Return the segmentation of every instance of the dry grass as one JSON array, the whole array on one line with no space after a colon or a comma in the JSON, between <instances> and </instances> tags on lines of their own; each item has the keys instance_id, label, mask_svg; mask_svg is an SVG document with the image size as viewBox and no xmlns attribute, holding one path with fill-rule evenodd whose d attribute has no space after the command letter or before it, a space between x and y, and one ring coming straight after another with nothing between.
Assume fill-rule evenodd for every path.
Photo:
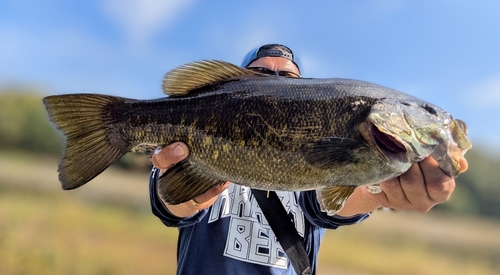
<instances>
[{"instance_id":1,"label":"dry grass","mask_svg":"<svg viewBox=\"0 0 500 275\"><path fill-rule=\"evenodd\" d=\"M147 174L134 174L115 169L110 169L82 188L71 191L62 191L57 180L57 160L40 158L16 153L0 152L0 274L175 274L177 230L166 227L150 213L147 178ZM428 214L384 212L379 210L368 220L360 224L328 232L323 242L319 261L318 274L360 275L435 275L500 274L500 222L474 218L452 217L432 213Z\"/></svg>"},{"instance_id":2,"label":"dry grass","mask_svg":"<svg viewBox=\"0 0 500 275\"><path fill-rule=\"evenodd\" d=\"M2 189L0 198L0 274L173 274L176 266L175 244L175 231L164 229L154 217L104 205L92 205L69 197L40 195L33 193L23 193Z\"/></svg>"},{"instance_id":3,"label":"dry grass","mask_svg":"<svg viewBox=\"0 0 500 275\"><path fill-rule=\"evenodd\" d=\"M147 174L140 175L120 172L113 168L83 188L72 191L62 191L57 180L57 160L41 159L27 155L0 152L0 274L175 274L176 262L176 245L177 229L165 227L159 220L150 213Z\"/></svg>"},{"instance_id":4,"label":"dry grass","mask_svg":"<svg viewBox=\"0 0 500 275\"><path fill-rule=\"evenodd\" d=\"M324 270L331 270L338 266L347 269L374 275L429 275L440 274L480 275L499 274L500 270L500 222L475 218L451 217L436 213L427 214L378 211L368 220L360 224L328 232L323 243L320 261Z\"/></svg>"}]
</instances>

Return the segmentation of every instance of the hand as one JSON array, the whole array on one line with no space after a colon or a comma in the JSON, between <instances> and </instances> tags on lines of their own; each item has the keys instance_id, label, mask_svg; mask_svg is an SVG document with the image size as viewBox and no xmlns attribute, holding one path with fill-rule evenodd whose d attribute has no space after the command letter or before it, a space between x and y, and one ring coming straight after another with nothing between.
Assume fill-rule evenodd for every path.
<instances>
[{"instance_id":1,"label":"hand","mask_svg":"<svg viewBox=\"0 0 500 275\"><path fill-rule=\"evenodd\" d=\"M198 211L209 207L214 203L220 193L229 187L230 182L226 182L225 184L219 185L209 190L203 194L194 198L193 200L183 203L175 205L171 205L165 202L163 202L171 213L179 217L187 217L193 215ZM168 168L184 159L188 156L189 152L187 145L181 142L175 142L163 148L160 148L156 150L152 157L152 163L156 168L160 169L160 175L164 173Z\"/></svg>"},{"instance_id":2,"label":"hand","mask_svg":"<svg viewBox=\"0 0 500 275\"><path fill-rule=\"evenodd\" d=\"M419 163L413 164L407 172L397 178L380 183L380 186L383 192L376 194L369 193L365 187L361 187L357 188L352 196L347 200L346 205L338 214L344 216L351 216L355 214L370 212L381 207L385 207L400 210L408 211L427 212L436 205L447 201L451 195L455 188L455 179L445 174L439 167L437 163L432 157L428 157ZM465 158L460 159L461 173L465 172L468 168L468 164Z\"/></svg>"}]
</instances>

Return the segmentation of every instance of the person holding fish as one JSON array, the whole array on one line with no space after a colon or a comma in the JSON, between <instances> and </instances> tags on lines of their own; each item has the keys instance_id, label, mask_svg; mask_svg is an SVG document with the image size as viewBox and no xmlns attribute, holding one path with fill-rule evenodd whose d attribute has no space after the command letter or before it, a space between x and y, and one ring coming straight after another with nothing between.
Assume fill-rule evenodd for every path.
<instances>
[{"instance_id":1,"label":"person holding fish","mask_svg":"<svg viewBox=\"0 0 500 275\"><path fill-rule=\"evenodd\" d=\"M140 100L100 94L72 94L47 96L43 100L51 121L66 136L66 147L59 165L59 180L64 190L74 189L86 184L130 151L151 153L159 146L169 145L156 150L152 158L154 166L150 179L150 196L153 213L166 225L179 228L178 258L178 274L314 274L320 243L325 230L362 222L374 210L383 207L399 210L426 212L437 204L447 201L454 189L456 175L467 170L467 162L463 156L470 147L465 123L434 104L395 90L365 81L333 78L320 79L300 77L301 72L293 53L287 46L270 43L250 52L241 66L215 60L192 62L167 72L162 87L167 97L151 100Z\"/></svg>"},{"instance_id":2,"label":"person holding fish","mask_svg":"<svg viewBox=\"0 0 500 275\"><path fill-rule=\"evenodd\" d=\"M168 181L159 181L160 176L168 172L188 157L191 151L184 142L176 142L156 150L152 157L153 169L150 180L151 205L154 213L165 225L179 228L178 256L178 274L296 274L253 197L252 188L228 182L221 183L186 202L172 203L163 199L162 193ZM281 191L276 192L299 234L303 238L312 270L310 274L314 274L320 243L325 230L358 223L369 217L371 212L382 207L405 211L427 212L436 205L447 201L455 188L454 176L467 170L468 164L464 157L459 157L455 164L455 173L445 173L436 159L431 155L410 165L406 172L391 179L381 181L377 188L364 186L354 187L348 190L347 195L341 195L341 202L335 211L326 211L330 206L320 201L323 195L314 190L297 192ZM268 44L251 51L243 62L242 67L258 73L293 78L299 78L301 74L297 59L288 47L277 44ZM385 146L387 150L398 151L399 141L384 136L379 139L380 146ZM312 150L311 160L316 161L314 155L320 151ZM433 115L436 111L426 105L427 111ZM463 130L464 126L457 122L455 126ZM364 102L357 101L352 108Z\"/></svg>"},{"instance_id":3,"label":"person holding fish","mask_svg":"<svg viewBox=\"0 0 500 275\"><path fill-rule=\"evenodd\" d=\"M325 230L362 222L374 210L383 207L399 210L426 212L437 204L447 201L454 189L456 175L467 170L467 162L463 156L470 147L465 123L434 104L395 90L365 81L333 78L320 79L300 77L301 71L293 52L284 45L268 44L249 52L241 67L217 59L188 63L166 73L162 87L167 97L151 100L140 100L100 94L72 94L47 96L43 100L51 121L66 136L66 147L59 165L59 180L64 190L74 189L86 184L130 151L151 153L159 146L169 145L156 150L152 158L154 166L150 179L150 196L153 213L166 225L179 228L178 258L178 274L314 274L320 243Z\"/></svg>"}]
</instances>

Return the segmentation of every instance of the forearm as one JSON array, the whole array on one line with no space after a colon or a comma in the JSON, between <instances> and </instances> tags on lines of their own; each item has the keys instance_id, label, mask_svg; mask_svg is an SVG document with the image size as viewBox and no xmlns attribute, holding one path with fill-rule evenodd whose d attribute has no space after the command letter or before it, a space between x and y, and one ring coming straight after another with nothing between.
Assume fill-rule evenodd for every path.
<instances>
[{"instance_id":1,"label":"forearm","mask_svg":"<svg viewBox=\"0 0 500 275\"><path fill-rule=\"evenodd\" d=\"M346 214L345 216L335 215L331 216L326 213L322 211L317 200L316 191L312 190L313 191L306 191L300 192L299 200L299 204L304 213L304 216L308 219L310 223L317 227L328 229L335 229L342 226L346 226L358 223L364 220L370 216L370 213L354 214L350 216Z\"/></svg>"}]
</instances>

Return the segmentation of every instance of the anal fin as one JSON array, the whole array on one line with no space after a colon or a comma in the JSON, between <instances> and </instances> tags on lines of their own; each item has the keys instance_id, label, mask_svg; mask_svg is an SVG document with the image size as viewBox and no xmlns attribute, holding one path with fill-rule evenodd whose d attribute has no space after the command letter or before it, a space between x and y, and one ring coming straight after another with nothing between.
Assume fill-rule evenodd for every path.
<instances>
[{"instance_id":1,"label":"anal fin","mask_svg":"<svg viewBox=\"0 0 500 275\"><path fill-rule=\"evenodd\" d=\"M205 176L196 166L192 165L188 158L176 164L167 170L158 180L158 190L162 200L170 204L179 204L190 200L206 192L210 189L226 182L220 180Z\"/></svg>"},{"instance_id":2,"label":"anal fin","mask_svg":"<svg viewBox=\"0 0 500 275\"><path fill-rule=\"evenodd\" d=\"M335 186L331 187L326 187L316 191L318 203L320 204L321 210L331 216L336 215L343 207L346 201L353 193L357 186Z\"/></svg>"}]
</instances>

